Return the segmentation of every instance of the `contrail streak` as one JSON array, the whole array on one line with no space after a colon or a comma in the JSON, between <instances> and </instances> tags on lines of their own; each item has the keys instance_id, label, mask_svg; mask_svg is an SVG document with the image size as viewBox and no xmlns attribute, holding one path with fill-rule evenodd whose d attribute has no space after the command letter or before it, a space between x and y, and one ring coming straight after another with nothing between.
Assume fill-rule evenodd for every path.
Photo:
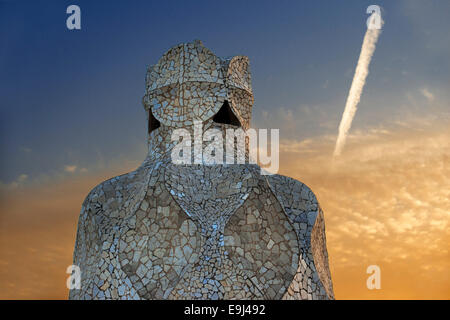
<instances>
[{"instance_id":1,"label":"contrail streak","mask_svg":"<svg viewBox=\"0 0 450 320\"><path fill-rule=\"evenodd\" d=\"M367 29L364 38L359 58L349 93L346 103L344 112L340 123L338 136L333 156L335 157L340 155L344 146L354 117L357 110L357 106L360 100L361 94L366 81L366 78L369 72L369 65L372 57L375 50L377 41L381 31L381 27L380 29ZM370 18L374 19L375 12ZM381 16L379 18L381 22Z\"/></svg>"}]
</instances>

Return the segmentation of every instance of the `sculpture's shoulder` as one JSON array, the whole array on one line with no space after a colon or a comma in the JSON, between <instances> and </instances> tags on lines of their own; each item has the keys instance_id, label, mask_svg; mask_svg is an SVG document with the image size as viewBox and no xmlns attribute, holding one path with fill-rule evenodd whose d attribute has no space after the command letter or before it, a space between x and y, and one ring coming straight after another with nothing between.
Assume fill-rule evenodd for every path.
<instances>
[{"instance_id":1,"label":"sculpture's shoulder","mask_svg":"<svg viewBox=\"0 0 450 320\"><path fill-rule=\"evenodd\" d=\"M280 175L269 175L267 178L268 184L283 208L295 228L304 247L310 247L310 240L314 225L318 222L317 218L321 210L316 197L309 187L303 183L292 178Z\"/></svg>"},{"instance_id":2,"label":"sculpture's shoulder","mask_svg":"<svg viewBox=\"0 0 450 320\"><path fill-rule=\"evenodd\" d=\"M289 177L281 175L268 175L267 178L269 184L272 190L284 208L287 214L296 216L302 213L315 212L319 209L319 204L315 195L307 185L299 181Z\"/></svg>"},{"instance_id":3,"label":"sculpture's shoulder","mask_svg":"<svg viewBox=\"0 0 450 320\"><path fill-rule=\"evenodd\" d=\"M142 184L143 176L139 169L104 181L93 188L88 194L83 202L79 218L73 258L74 265L78 266L84 275L81 279L81 290L70 290L69 299L92 299L93 279L96 274L96 267L102 259L101 255L103 243L109 237L114 234L114 230L120 223L121 216L124 216L126 206L130 201L133 191L142 189Z\"/></svg>"},{"instance_id":4,"label":"sculpture's shoulder","mask_svg":"<svg viewBox=\"0 0 450 320\"><path fill-rule=\"evenodd\" d=\"M111 178L100 183L91 190L86 197L83 203L81 214L85 213L90 215L101 216L105 218L119 218L124 216L124 209L129 206L132 198L139 194L145 184L145 170L137 169L137 170Z\"/></svg>"},{"instance_id":5,"label":"sculpture's shoulder","mask_svg":"<svg viewBox=\"0 0 450 320\"><path fill-rule=\"evenodd\" d=\"M307 185L299 181L292 178L280 175L272 175L267 178L271 189L281 204L285 212L293 224L304 246L309 249L313 246L315 241L318 237L325 241L325 224L324 215L319 203L315 195Z\"/></svg>"},{"instance_id":6,"label":"sculpture's shoulder","mask_svg":"<svg viewBox=\"0 0 450 320\"><path fill-rule=\"evenodd\" d=\"M84 246L101 241L102 235L106 232L107 234L110 226L116 225L118 220L126 215L126 209L134 197L142 191L143 181L143 174L140 169L104 181L93 188L88 194L83 202L78 222L78 228L75 246L74 259L80 258L80 254L86 254L88 250Z\"/></svg>"},{"instance_id":7,"label":"sculpture's shoulder","mask_svg":"<svg viewBox=\"0 0 450 320\"><path fill-rule=\"evenodd\" d=\"M312 270L316 270L319 278L328 299L334 299L334 295L329 267L326 243L325 222L323 212L315 195L307 185L295 179L280 175L272 175L267 177L268 182L275 195L282 205L286 213L292 222L297 232L300 241L304 250L303 258ZM320 296L325 297L322 293Z\"/></svg>"},{"instance_id":8,"label":"sculpture's shoulder","mask_svg":"<svg viewBox=\"0 0 450 320\"><path fill-rule=\"evenodd\" d=\"M82 205L78 222L77 238L75 248L75 257L77 252L88 238L100 235L102 227L111 218L118 216L123 203L126 198L130 186L136 183L137 171L133 171L125 174L108 179L99 184L92 189L85 198Z\"/></svg>"}]
</instances>

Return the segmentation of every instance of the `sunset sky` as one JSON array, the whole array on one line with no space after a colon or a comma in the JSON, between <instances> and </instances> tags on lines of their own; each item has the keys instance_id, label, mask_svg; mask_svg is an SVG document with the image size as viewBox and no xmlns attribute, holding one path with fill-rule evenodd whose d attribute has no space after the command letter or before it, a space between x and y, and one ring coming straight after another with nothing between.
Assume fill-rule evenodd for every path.
<instances>
[{"instance_id":1,"label":"sunset sky","mask_svg":"<svg viewBox=\"0 0 450 320\"><path fill-rule=\"evenodd\" d=\"M198 39L218 56L246 55L250 58L254 97L253 128L280 128L280 172L306 183L316 194L325 214L328 253L336 299L450 299L450 230L450 2L409 0L389 1L188 1L184 2L116 1L0 1L0 299L67 299L66 268L71 264L78 216L83 199L94 186L106 179L136 169L146 156L146 121L142 103L146 66L155 63L163 53L173 45ZM370 65L370 71L348 139L341 156L332 161L338 129L366 29L366 8L372 4L380 5L385 23ZM71 31L66 28L66 7L77 3L81 9L81 30ZM377 264L381 269L381 290L367 290L366 267Z\"/></svg>"}]
</instances>

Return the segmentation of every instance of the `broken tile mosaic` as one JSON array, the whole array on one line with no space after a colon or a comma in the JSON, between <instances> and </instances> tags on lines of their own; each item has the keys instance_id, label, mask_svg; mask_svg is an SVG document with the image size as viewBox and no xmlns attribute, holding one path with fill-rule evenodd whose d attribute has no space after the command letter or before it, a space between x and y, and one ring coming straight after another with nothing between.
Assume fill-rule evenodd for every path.
<instances>
[{"instance_id":1,"label":"broken tile mosaic","mask_svg":"<svg viewBox=\"0 0 450 320\"><path fill-rule=\"evenodd\" d=\"M215 128L223 132L230 128L250 129L251 112L253 104L249 58L242 56L222 59L216 56L199 41L178 45L168 50L156 64L148 68L143 103L149 125L147 157L137 170L108 180L98 185L88 194L81 208L73 261L81 270L81 289L70 289L69 299L334 299L332 283L328 263L323 213L312 191L299 181L279 175L261 176L259 166L254 163L210 165L201 164L179 165L172 163L170 155L175 143L171 139L172 131L178 128L186 128L192 136L194 121L200 121L205 129ZM223 116L221 121L214 121L214 117L225 105L232 113L232 117Z\"/></svg>"}]
</instances>

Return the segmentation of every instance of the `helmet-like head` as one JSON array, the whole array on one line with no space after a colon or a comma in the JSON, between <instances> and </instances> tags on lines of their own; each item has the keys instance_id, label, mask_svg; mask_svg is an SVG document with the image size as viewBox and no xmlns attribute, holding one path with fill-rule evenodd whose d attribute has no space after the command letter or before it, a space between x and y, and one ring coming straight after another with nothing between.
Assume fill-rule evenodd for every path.
<instances>
[{"instance_id":1,"label":"helmet-like head","mask_svg":"<svg viewBox=\"0 0 450 320\"><path fill-rule=\"evenodd\" d=\"M245 131L250 126L251 110L253 103L253 97L248 56L238 56L222 59L213 54L210 50L204 47L201 41L196 40L192 43L180 44L167 51L155 65L149 67L146 76L146 91L143 101L149 120L149 132L162 125L174 128L192 126L196 120L204 122L212 118L214 121L242 127Z\"/></svg>"}]
</instances>

